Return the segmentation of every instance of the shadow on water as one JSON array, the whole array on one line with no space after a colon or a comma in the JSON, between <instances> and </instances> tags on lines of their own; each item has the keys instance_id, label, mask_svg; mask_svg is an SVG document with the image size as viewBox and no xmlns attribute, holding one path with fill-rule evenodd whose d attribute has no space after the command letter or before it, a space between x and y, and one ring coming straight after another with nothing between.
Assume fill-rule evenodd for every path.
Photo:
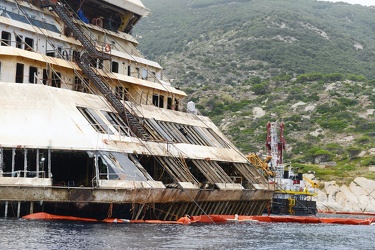
<instances>
[{"instance_id":1,"label":"shadow on water","mask_svg":"<svg viewBox=\"0 0 375 250\"><path fill-rule=\"evenodd\" d=\"M0 249L60 249L140 249L255 249L342 249L373 249L373 241L375 234L375 226L336 225L322 224L263 223L204 224L194 225L127 224L114 224L84 223L53 221L28 221L20 219L0 219Z\"/></svg>"}]
</instances>

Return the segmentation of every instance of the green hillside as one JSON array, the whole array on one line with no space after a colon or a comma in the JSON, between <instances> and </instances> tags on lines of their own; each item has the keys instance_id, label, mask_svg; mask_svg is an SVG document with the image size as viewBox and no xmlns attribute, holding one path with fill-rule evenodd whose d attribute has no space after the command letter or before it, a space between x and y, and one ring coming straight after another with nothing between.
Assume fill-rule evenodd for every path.
<instances>
[{"instance_id":1,"label":"green hillside","mask_svg":"<svg viewBox=\"0 0 375 250\"><path fill-rule=\"evenodd\" d=\"M209 116L235 143L244 153L264 151L266 123L275 121L284 122L288 149L286 158L319 172L328 179L339 176L349 178L359 175L375 179L375 174L367 168L375 164L374 147L375 127L374 123L375 97L375 56L375 9L356 5L305 0L142 0L144 4L153 11L137 25L133 33L140 42L139 49L149 58L159 62L176 85L188 93L188 100L194 101L201 113ZM333 162L338 162L335 167L318 167L309 163Z\"/></svg>"}]
</instances>

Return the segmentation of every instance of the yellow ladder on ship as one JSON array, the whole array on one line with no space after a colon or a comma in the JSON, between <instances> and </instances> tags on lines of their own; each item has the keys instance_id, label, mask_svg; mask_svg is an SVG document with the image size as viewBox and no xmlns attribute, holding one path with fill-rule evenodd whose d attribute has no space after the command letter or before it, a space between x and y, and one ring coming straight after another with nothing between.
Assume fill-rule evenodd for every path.
<instances>
[{"instance_id":1,"label":"yellow ladder on ship","mask_svg":"<svg viewBox=\"0 0 375 250\"><path fill-rule=\"evenodd\" d=\"M294 198L288 198L288 214L293 214L295 213L294 208L296 202Z\"/></svg>"}]
</instances>

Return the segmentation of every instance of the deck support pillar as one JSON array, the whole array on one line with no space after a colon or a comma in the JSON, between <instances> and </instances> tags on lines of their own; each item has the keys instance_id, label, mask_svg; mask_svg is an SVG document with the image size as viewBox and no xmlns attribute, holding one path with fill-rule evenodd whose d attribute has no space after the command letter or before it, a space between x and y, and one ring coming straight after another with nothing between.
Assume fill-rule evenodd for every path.
<instances>
[{"instance_id":1,"label":"deck support pillar","mask_svg":"<svg viewBox=\"0 0 375 250\"><path fill-rule=\"evenodd\" d=\"M18 202L17 207L17 218L20 218L20 212L21 206L21 202Z\"/></svg>"},{"instance_id":2,"label":"deck support pillar","mask_svg":"<svg viewBox=\"0 0 375 250\"><path fill-rule=\"evenodd\" d=\"M30 202L30 209L29 213L32 214L34 213L34 202Z\"/></svg>"},{"instance_id":3,"label":"deck support pillar","mask_svg":"<svg viewBox=\"0 0 375 250\"><path fill-rule=\"evenodd\" d=\"M5 205L4 217L7 218L8 212L8 200L7 202L6 200Z\"/></svg>"}]
</instances>

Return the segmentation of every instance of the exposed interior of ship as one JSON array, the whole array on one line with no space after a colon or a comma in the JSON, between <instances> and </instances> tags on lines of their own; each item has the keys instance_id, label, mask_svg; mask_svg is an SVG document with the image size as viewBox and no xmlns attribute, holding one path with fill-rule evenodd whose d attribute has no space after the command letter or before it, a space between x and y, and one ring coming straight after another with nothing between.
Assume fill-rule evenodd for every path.
<instances>
[{"instance_id":1,"label":"exposed interior of ship","mask_svg":"<svg viewBox=\"0 0 375 250\"><path fill-rule=\"evenodd\" d=\"M146 59L136 48L138 43L131 33L134 26L143 17L151 12L138 0L83 0L79 1L11 0L0 0L0 29L1 35L0 58L0 118L0 217L19 217L37 212L49 212L55 214L99 218L110 218L174 220L185 215L219 214L260 215L271 200L273 191L267 180L223 134L210 119L201 115L192 102L182 107L187 94L173 86L172 82L164 75L162 67L156 62Z\"/></svg>"}]
</instances>

